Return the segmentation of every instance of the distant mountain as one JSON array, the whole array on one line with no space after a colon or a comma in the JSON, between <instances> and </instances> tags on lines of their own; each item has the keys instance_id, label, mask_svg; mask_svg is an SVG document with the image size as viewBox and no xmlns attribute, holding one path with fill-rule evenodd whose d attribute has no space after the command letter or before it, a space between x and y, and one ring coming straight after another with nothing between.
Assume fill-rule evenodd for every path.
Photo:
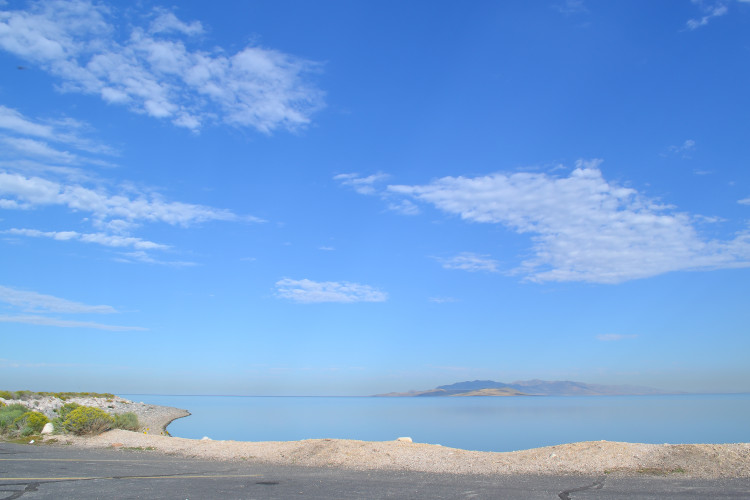
<instances>
[{"instance_id":1,"label":"distant mountain","mask_svg":"<svg viewBox=\"0 0 750 500\"><path fill-rule=\"evenodd\" d=\"M619 386L601 385L570 381L549 381L539 380L517 381L510 383L506 383L487 380L477 380L456 383L422 391L411 391L404 393L392 393L376 395L384 397L437 397L466 396L570 396L635 395L669 394L670 392L648 387L623 385Z\"/></svg>"}]
</instances>

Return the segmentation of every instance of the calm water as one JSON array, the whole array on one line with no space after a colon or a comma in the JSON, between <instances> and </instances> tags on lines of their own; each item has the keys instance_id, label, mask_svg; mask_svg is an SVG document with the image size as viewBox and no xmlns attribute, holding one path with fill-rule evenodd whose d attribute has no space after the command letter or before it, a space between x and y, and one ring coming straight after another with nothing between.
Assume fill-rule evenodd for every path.
<instances>
[{"instance_id":1,"label":"calm water","mask_svg":"<svg viewBox=\"0 0 750 500\"><path fill-rule=\"evenodd\" d=\"M392 440L401 436L410 436L417 442L430 443L471 450L508 451L580 441L601 440L654 443L711 443L750 442L750 394L736 395L615 396L585 397L501 397L431 398L311 397L172 396L162 395L122 395L130 400L188 409L193 415L173 422L168 429L173 436L199 439L205 435L215 440L260 441L318 438L342 438L373 441Z\"/></svg>"}]
</instances>

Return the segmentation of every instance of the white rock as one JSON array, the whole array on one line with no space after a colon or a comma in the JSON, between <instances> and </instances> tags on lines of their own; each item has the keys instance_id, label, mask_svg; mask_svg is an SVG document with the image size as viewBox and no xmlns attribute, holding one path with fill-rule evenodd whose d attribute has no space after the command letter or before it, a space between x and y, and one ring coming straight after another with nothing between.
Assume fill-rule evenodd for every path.
<instances>
[{"instance_id":1,"label":"white rock","mask_svg":"<svg viewBox=\"0 0 750 500\"><path fill-rule=\"evenodd\" d=\"M211 441L212 439L206 436L205 435L203 438L200 439L206 441Z\"/></svg>"},{"instance_id":2,"label":"white rock","mask_svg":"<svg viewBox=\"0 0 750 500\"><path fill-rule=\"evenodd\" d=\"M54 430L54 426L51 422L47 422L44 426L41 432L42 435L51 434L52 434Z\"/></svg>"},{"instance_id":3,"label":"white rock","mask_svg":"<svg viewBox=\"0 0 750 500\"><path fill-rule=\"evenodd\" d=\"M413 441L411 437L400 437L395 441L402 442L412 443Z\"/></svg>"}]
</instances>

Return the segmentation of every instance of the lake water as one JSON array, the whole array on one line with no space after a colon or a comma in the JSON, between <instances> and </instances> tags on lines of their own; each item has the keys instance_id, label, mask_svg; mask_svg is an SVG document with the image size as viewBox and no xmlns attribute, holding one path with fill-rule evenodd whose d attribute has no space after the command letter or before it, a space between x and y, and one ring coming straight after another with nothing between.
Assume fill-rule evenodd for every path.
<instances>
[{"instance_id":1,"label":"lake water","mask_svg":"<svg viewBox=\"0 0 750 500\"><path fill-rule=\"evenodd\" d=\"M310 397L181 396L161 395L122 395L130 400L188 409L193 415L173 421L167 429L174 436L197 439L207 436L215 440L257 441L298 440L312 438L339 438L372 441L385 441L408 435L415 441L471 450L492 451L509 451L581 441L601 440L652 443L715 443L750 442L750 394L731 395L608 396L586 397L494 397L438 398Z\"/></svg>"}]
</instances>

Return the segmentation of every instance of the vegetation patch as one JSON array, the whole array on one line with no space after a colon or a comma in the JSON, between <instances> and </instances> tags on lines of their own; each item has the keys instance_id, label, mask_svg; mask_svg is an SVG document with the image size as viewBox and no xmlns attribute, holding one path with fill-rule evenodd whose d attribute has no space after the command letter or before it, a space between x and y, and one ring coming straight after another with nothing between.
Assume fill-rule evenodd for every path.
<instances>
[{"instance_id":1,"label":"vegetation patch","mask_svg":"<svg viewBox=\"0 0 750 500\"><path fill-rule=\"evenodd\" d=\"M140 427L140 423L136 414L131 412L126 413L113 415L114 420L113 427L119 429L134 431L138 431Z\"/></svg>"},{"instance_id":2,"label":"vegetation patch","mask_svg":"<svg viewBox=\"0 0 750 500\"><path fill-rule=\"evenodd\" d=\"M24 403L6 404L0 400L0 436L7 440L36 436L39 440L41 432L50 419L42 413L34 410L39 404L38 397L49 396L64 400L71 397L89 397L106 398L115 396L108 393L62 393L19 391L8 391L2 390L0 396L5 399L20 400ZM72 402L65 402L62 406L52 411L57 414L52 421L53 433L58 434L94 435L115 428L133 431L139 431L140 423L136 414L131 412L112 415L99 408L85 406Z\"/></svg>"},{"instance_id":3,"label":"vegetation patch","mask_svg":"<svg viewBox=\"0 0 750 500\"><path fill-rule=\"evenodd\" d=\"M0 398L18 400L25 400L38 399L42 397L54 397L63 400L63 401L72 398L84 398L88 397L93 398L104 398L112 401L116 396L110 393L82 392L37 392L26 390L12 391L0 390Z\"/></svg>"},{"instance_id":4,"label":"vegetation patch","mask_svg":"<svg viewBox=\"0 0 750 500\"><path fill-rule=\"evenodd\" d=\"M666 476L672 474L683 474L687 472L686 470L680 467L674 468L643 467L636 470L638 474L658 476Z\"/></svg>"},{"instance_id":5,"label":"vegetation patch","mask_svg":"<svg viewBox=\"0 0 750 500\"><path fill-rule=\"evenodd\" d=\"M684 474L688 472L685 469L680 467L672 468L648 467L640 467L635 470L626 468L605 469L604 474L610 474L619 472L621 473L630 474L634 473L643 475L656 476L667 476L673 474Z\"/></svg>"},{"instance_id":6,"label":"vegetation patch","mask_svg":"<svg viewBox=\"0 0 750 500\"><path fill-rule=\"evenodd\" d=\"M114 424L114 418L104 411L98 408L81 406L71 411L62 423L63 429L67 432L79 435L99 434L113 428Z\"/></svg>"},{"instance_id":7,"label":"vegetation patch","mask_svg":"<svg viewBox=\"0 0 750 500\"><path fill-rule=\"evenodd\" d=\"M39 434L44 426L49 420L44 414L30 410L24 406L19 404L13 404L0 407L0 434L13 438L29 436L33 434Z\"/></svg>"}]
</instances>

